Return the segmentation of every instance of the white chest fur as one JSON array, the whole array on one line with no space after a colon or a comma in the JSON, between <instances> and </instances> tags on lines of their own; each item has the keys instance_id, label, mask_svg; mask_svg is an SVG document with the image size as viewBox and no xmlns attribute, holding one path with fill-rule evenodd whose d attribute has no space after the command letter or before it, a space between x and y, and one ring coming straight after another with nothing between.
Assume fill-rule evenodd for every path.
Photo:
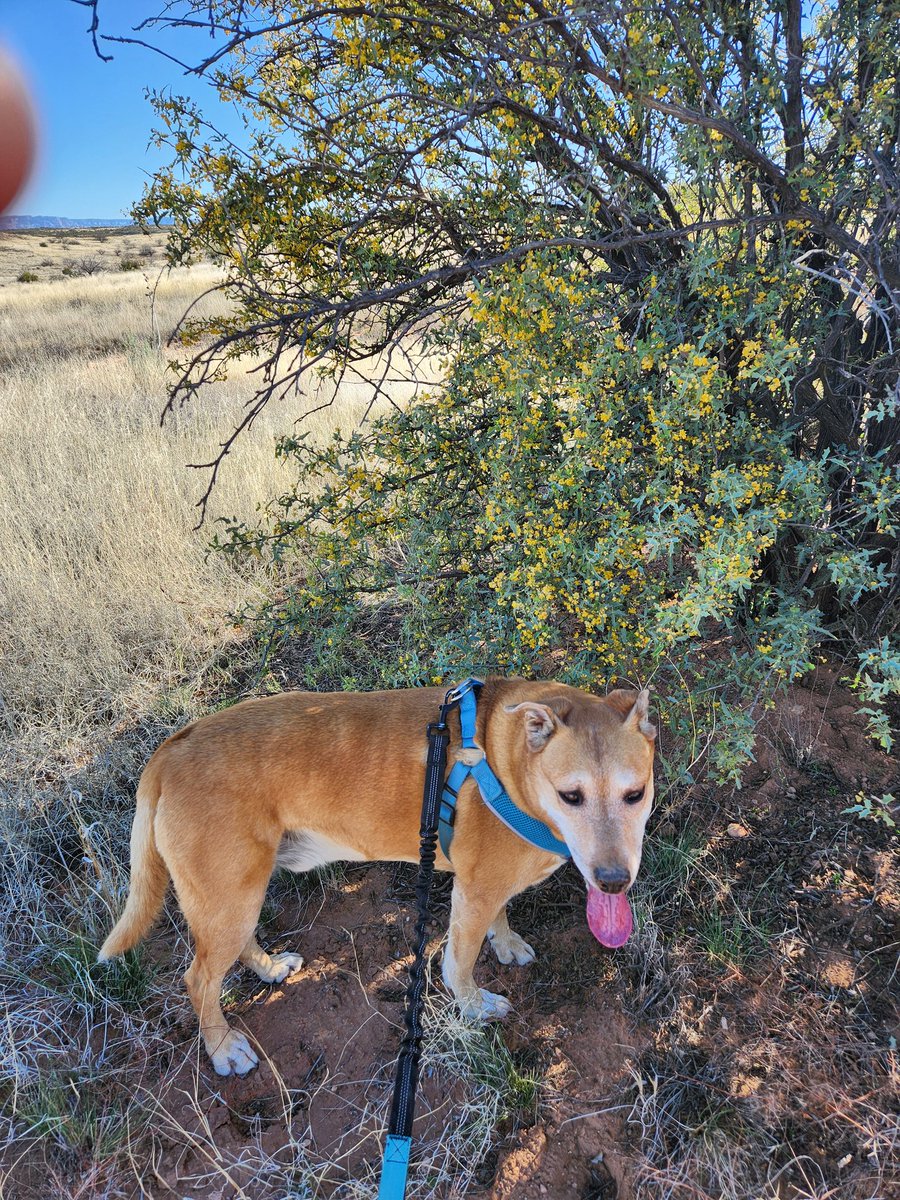
<instances>
[{"instance_id":1,"label":"white chest fur","mask_svg":"<svg viewBox=\"0 0 900 1200\"><path fill-rule=\"evenodd\" d=\"M283 837L277 853L276 866L296 872L302 872L331 863L341 861L365 861L365 856L355 849L337 842L319 833L314 832L296 831Z\"/></svg>"}]
</instances>

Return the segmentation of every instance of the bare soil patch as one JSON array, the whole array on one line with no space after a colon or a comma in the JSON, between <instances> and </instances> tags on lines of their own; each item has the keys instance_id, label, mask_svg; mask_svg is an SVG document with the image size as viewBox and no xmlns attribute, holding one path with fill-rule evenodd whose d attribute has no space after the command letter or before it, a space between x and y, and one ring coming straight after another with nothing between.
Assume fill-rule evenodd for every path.
<instances>
[{"instance_id":1,"label":"bare soil patch","mask_svg":"<svg viewBox=\"0 0 900 1200\"><path fill-rule=\"evenodd\" d=\"M376 1173L402 1028L403 1001L413 933L413 867L378 865L349 868L340 889L325 896L316 888L307 899L287 898L266 929L268 946L302 948L305 964L288 982L268 988L242 973L232 1013L272 1059L246 1078L218 1079L197 1051L192 1017L180 1027L180 1069L168 1078L162 1101L175 1126L191 1135L159 1139L158 1173L175 1193L208 1194L196 1184L210 1175L203 1130L212 1130L218 1153L237 1162L249 1142L274 1159L292 1150L285 1126L285 1095L290 1097L291 1119L317 1169L323 1194L350 1195L352 1181L370 1179ZM618 1181L627 1176L628 1164L620 1149L622 1114L604 1112L610 1094L620 1089L646 1036L621 1008L612 961L591 936L577 909L579 881L568 874L558 885L558 902L538 925L534 941L539 961L525 969L501 966L486 948L476 970L483 985L511 995L516 1015L489 1036L502 1038L515 1063L541 1079L541 1097L504 1116L499 1145L484 1157L474 1195L508 1196L579 1195L604 1160ZM420 1088L414 1138L429 1147L459 1121L463 1093L445 1064L426 1061ZM443 881L433 909L436 951L449 914L449 878ZM250 1196L266 1194L255 1174L256 1151L234 1181ZM512 906L513 923L530 934L538 896ZM446 1183L439 1195L455 1194Z\"/></svg>"}]
</instances>

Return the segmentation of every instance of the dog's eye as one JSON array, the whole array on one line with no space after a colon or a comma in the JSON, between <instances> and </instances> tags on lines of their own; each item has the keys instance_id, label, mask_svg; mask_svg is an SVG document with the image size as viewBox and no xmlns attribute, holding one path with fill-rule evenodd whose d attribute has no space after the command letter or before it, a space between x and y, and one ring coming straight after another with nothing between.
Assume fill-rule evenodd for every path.
<instances>
[{"instance_id":1,"label":"dog's eye","mask_svg":"<svg viewBox=\"0 0 900 1200\"><path fill-rule=\"evenodd\" d=\"M571 806L580 806L583 802L583 796L580 790L565 792L559 792L560 798L567 804Z\"/></svg>"},{"instance_id":2,"label":"dog's eye","mask_svg":"<svg viewBox=\"0 0 900 1200\"><path fill-rule=\"evenodd\" d=\"M633 805L640 803L643 798L646 790L642 788L642 789L629 792L624 795L623 799L626 804Z\"/></svg>"}]
</instances>

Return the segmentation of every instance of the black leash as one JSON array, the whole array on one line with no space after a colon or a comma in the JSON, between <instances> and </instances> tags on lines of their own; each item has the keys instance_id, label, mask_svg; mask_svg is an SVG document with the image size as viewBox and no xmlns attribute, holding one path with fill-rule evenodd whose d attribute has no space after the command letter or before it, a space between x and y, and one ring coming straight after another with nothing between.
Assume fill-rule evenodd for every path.
<instances>
[{"instance_id":1,"label":"black leash","mask_svg":"<svg viewBox=\"0 0 900 1200\"><path fill-rule=\"evenodd\" d=\"M427 726L428 747L420 829L420 859L416 887L417 918L415 928L417 939L413 964L409 968L410 981L406 992L405 1031L398 1059L394 1093L383 1159L378 1200L401 1200L405 1197L414 1110L415 1093L418 1080L422 1033L421 1019L425 987L425 963L427 940L428 906L434 871L440 803L443 791L449 735L447 716L460 701L455 688L446 693L438 721Z\"/></svg>"}]
</instances>

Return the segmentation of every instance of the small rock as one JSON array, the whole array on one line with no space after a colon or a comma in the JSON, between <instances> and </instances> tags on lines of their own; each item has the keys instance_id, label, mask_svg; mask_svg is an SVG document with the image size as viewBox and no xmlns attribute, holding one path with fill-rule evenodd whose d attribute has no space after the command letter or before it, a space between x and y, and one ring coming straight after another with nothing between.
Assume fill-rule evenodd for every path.
<instances>
[{"instance_id":1,"label":"small rock","mask_svg":"<svg viewBox=\"0 0 900 1200\"><path fill-rule=\"evenodd\" d=\"M727 1017L723 1016L722 1015L720 1024L722 1029L726 1032L728 1029L728 1022Z\"/></svg>"},{"instance_id":2,"label":"small rock","mask_svg":"<svg viewBox=\"0 0 900 1200\"><path fill-rule=\"evenodd\" d=\"M749 836L750 832L744 825L736 822L732 822L727 827L727 835L731 838L736 840L745 838Z\"/></svg>"}]
</instances>

